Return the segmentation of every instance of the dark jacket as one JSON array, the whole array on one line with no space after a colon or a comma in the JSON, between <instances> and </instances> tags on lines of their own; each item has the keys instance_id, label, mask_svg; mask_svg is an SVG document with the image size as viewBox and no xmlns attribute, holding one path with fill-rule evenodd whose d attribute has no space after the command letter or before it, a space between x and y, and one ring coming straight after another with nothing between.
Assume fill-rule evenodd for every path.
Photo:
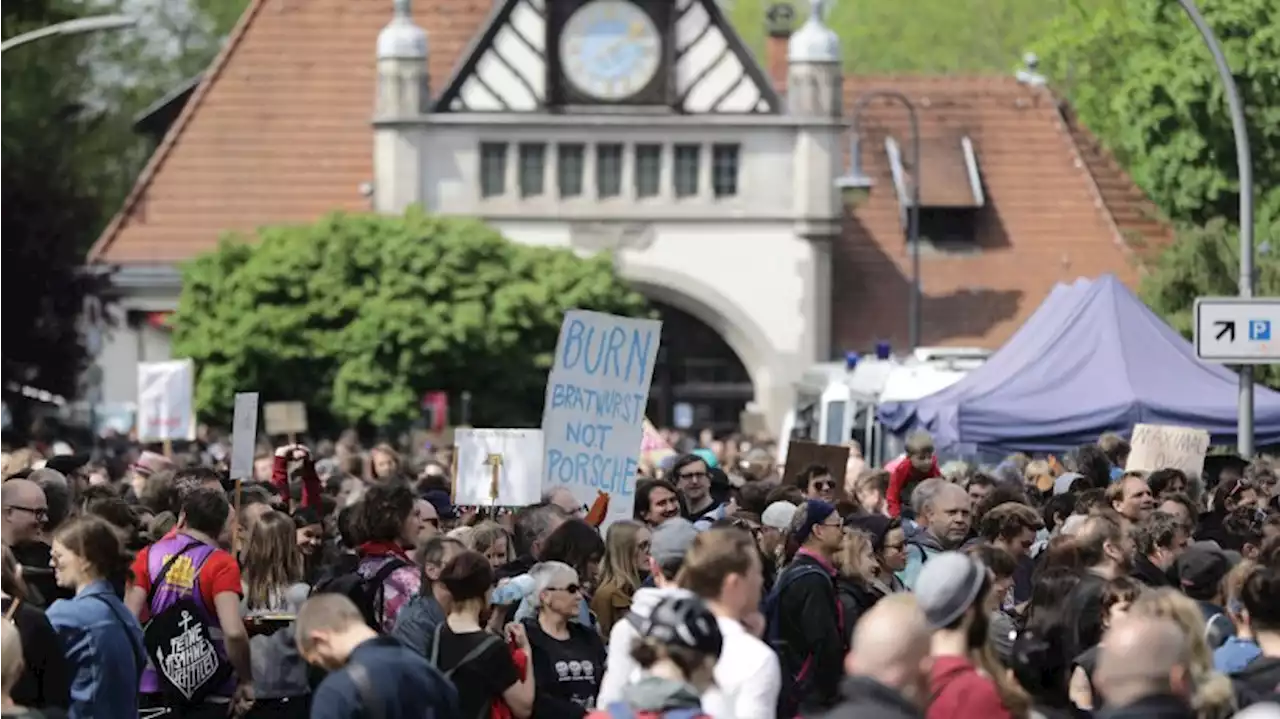
<instances>
[{"instance_id":1,"label":"dark jacket","mask_svg":"<svg viewBox=\"0 0 1280 719\"><path fill-rule=\"evenodd\" d=\"M1151 588L1172 587L1176 586L1170 579L1167 573L1159 568L1144 555L1137 554L1131 575L1134 579Z\"/></svg>"},{"instance_id":2,"label":"dark jacket","mask_svg":"<svg viewBox=\"0 0 1280 719\"><path fill-rule=\"evenodd\" d=\"M421 656L392 637L376 637L360 643L351 654L345 667L326 676L314 694L310 715L311 719L356 719L362 717L378 717L382 719L419 719L428 716L438 719L461 719L456 689L448 679Z\"/></svg>"},{"instance_id":3,"label":"dark jacket","mask_svg":"<svg viewBox=\"0 0 1280 719\"><path fill-rule=\"evenodd\" d=\"M924 715L920 709L910 703L897 691L871 678L862 676L845 677L840 687L840 702L832 709L823 715L823 719L923 719Z\"/></svg>"},{"instance_id":4,"label":"dark jacket","mask_svg":"<svg viewBox=\"0 0 1280 719\"><path fill-rule=\"evenodd\" d=\"M1196 715L1186 701L1170 695L1155 695L1144 698L1125 706L1105 709L1095 714L1095 719L1194 719Z\"/></svg>"},{"instance_id":5,"label":"dark jacket","mask_svg":"<svg viewBox=\"0 0 1280 719\"><path fill-rule=\"evenodd\" d=\"M1267 701L1272 702L1280 701L1280 658L1258 656L1243 669L1231 675L1239 706L1243 708L1253 704Z\"/></svg>"},{"instance_id":6,"label":"dark jacket","mask_svg":"<svg viewBox=\"0 0 1280 719\"><path fill-rule=\"evenodd\" d=\"M835 705L839 695L839 686L842 678L846 631L841 621L834 576L818 560L801 552L779 578L779 585L786 574L796 572L798 578L789 581L779 594L779 659L782 671L782 691L780 695L780 716L789 716L793 698L800 698L799 708L806 713L824 710Z\"/></svg>"},{"instance_id":7,"label":"dark jacket","mask_svg":"<svg viewBox=\"0 0 1280 719\"><path fill-rule=\"evenodd\" d=\"M57 634L43 611L25 602L20 602L13 617L21 641L24 668L10 692L12 698L18 706L38 709L48 707L65 708L69 706L69 692L71 672ZM0 611L8 614L13 598L5 598L0 607Z\"/></svg>"},{"instance_id":8,"label":"dark jacket","mask_svg":"<svg viewBox=\"0 0 1280 719\"><path fill-rule=\"evenodd\" d=\"M837 596L841 607L843 626L850 629L857 624L858 619L873 606L883 596L860 579L848 578L841 576L836 579Z\"/></svg>"}]
</instances>

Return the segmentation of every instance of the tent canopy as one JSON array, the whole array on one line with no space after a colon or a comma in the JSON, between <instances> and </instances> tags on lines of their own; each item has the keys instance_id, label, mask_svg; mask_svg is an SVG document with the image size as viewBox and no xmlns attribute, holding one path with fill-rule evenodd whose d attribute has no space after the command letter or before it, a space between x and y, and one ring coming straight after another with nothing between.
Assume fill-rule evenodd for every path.
<instances>
[{"instance_id":1,"label":"tent canopy","mask_svg":"<svg viewBox=\"0 0 1280 719\"><path fill-rule=\"evenodd\" d=\"M1094 440L1105 431L1128 435L1136 422L1206 428L1215 444L1235 444L1238 377L1224 367L1198 361L1192 345L1167 325L1113 275L1106 275L1094 281L1084 280L1057 286L1009 341L984 364L951 387L917 401L881 405L879 417L889 430L900 434L915 428L929 430L939 448L955 451L1063 451ZM1280 443L1280 394L1258 385L1255 390L1255 435L1259 445Z\"/></svg>"}]
</instances>

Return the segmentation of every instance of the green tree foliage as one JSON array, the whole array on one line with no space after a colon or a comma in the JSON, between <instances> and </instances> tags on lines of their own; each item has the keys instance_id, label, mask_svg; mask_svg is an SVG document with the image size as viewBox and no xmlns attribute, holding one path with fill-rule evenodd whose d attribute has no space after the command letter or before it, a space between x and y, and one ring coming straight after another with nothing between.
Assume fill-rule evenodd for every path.
<instances>
[{"instance_id":1,"label":"green tree foliage","mask_svg":"<svg viewBox=\"0 0 1280 719\"><path fill-rule=\"evenodd\" d=\"M4 55L0 95L4 125L2 148L3 260L5 268L2 358L5 395L18 428L25 429L26 399L9 391L7 382L26 384L67 397L76 397L80 376L89 359L77 325L87 297L102 296L107 285L101 275L80 270L84 250L102 224L102 186L110 182L114 169L103 148L101 126L110 120L83 103L88 79L78 66L83 38L53 37L12 49ZM16 0L3 5L3 37L8 38L80 15L78 4L30 0Z\"/></svg>"},{"instance_id":2,"label":"green tree foliage","mask_svg":"<svg viewBox=\"0 0 1280 719\"><path fill-rule=\"evenodd\" d=\"M1102 139L1141 187L1174 220L1202 225L1219 216L1238 221L1238 174L1231 124L1223 91L1211 55L1179 4L1168 0L1104 0L1088 11L1064 15L1036 46L1055 87L1066 93L1084 123ZM1280 25L1276 0L1233 0L1229 2L1200 2L1201 9L1222 43L1247 108L1260 226L1265 228L1280 220L1280 82Z\"/></svg>"},{"instance_id":3,"label":"green tree foliage","mask_svg":"<svg viewBox=\"0 0 1280 719\"><path fill-rule=\"evenodd\" d=\"M313 425L359 424L381 428L413 419L423 392L444 389L456 398L465 389L473 394L473 421L478 425L537 424L563 311L577 307L628 315L645 313L645 300L620 282L607 255L583 259L570 251L517 245L478 221L432 216L413 208L403 217L333 214L311 225L270 227L260 231L258 243L243 237L225 238L217 250L192 261L184 269L183 290L174 320L173 356L194 358L197 367L196 402L198 411L211 422L230 418L235 391L261 391L265 400L307 400Z\"/></svg>"},{"instance_id":4,"label":"green tree foliage","mask_svg":"<svg viewBox=\"0 0 1280 719\"><path fill-rule=\"evenodd\" d=\"M906 3L895 0L841 0L828 4L827 24L839 34L847 72L862 74L905 73L1009 72L1036 40L1075 4L1088 8L1111 0L915 0ZM760 57L764 47L766 9L778 2L792 4L798 18L808 17L808 0L735 0L727 5L736 30Z\"/></svg>"}]
</instances>

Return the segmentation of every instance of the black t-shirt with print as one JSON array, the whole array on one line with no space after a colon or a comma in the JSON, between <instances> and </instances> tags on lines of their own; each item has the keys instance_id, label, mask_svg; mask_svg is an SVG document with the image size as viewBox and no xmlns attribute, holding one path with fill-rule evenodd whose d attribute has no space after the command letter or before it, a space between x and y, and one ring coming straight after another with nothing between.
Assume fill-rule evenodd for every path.
<instances>
[{"instance_id":1,"label":"black t-shirt with print","mask_svg":"<svg viewBox=\"0 0 1280 719\"><path fill-rule=\"evenodd\" d=\"M580 717L594 707L604 669L606 652L603 642L596 632L572 622L568 623L569 639L559 640L547 634L533 618L524 622L532 651L536 689L534 719L556 719Z\"/></svg>"},{"instance_id":2,"label":"black t-shirt with print","mask_svg":"<svg viewBox=\"0 0 1280 719\"><path fill-rule=\"evenodd\" d=\"M474 649L492 635L482 631L454 634L447 624L441 623L440 645L436 665L442 673L456 668L451 677L459 695L459 706L462 719L476 719L483 707L500 698L507 689L520 680L517 670L505 641L493 642L491 646L476 658L461 666L457 664Z\"/></svg>"}]
</instances>

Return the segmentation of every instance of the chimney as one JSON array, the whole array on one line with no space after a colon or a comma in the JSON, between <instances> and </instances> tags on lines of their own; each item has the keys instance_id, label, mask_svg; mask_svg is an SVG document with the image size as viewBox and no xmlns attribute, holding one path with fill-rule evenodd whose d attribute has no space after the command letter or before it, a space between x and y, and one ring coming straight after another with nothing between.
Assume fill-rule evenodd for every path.
<instances>
[{"instance_id":1,"label":"chimney","mask_svg":"<svg viewBox=\"0 0 1280 719\"><path fill-rule=\"evenodd\" d=\"M795 26L795 10L791 3L785 0L781 0L770 5L765 12L766 28L765 69L778 93L785 95L787 88L788 66L788 44Z\"/></svg>"}]
</instances>

